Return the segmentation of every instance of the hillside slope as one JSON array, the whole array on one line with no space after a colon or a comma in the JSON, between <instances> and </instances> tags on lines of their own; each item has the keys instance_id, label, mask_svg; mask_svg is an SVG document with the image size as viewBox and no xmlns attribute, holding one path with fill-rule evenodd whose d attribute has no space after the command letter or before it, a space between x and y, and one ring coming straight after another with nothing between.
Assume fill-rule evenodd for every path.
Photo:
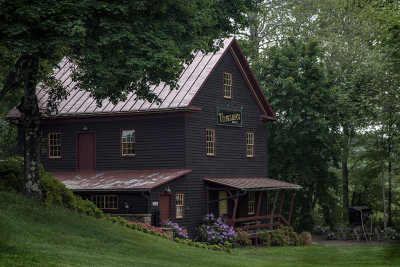
<instances>
[{"instance_id":1,"label":"hillside slope","mask_svg":"<svg viewBox=\"0 0 400 267\"><path fill-rule=\"evenodd\" d=\"M179 244L114 224L104 220L97 219L54 206L44 207L37 207L30 201L19 195L0 191L0 266L261 266L270 265L297 266L314 264L321 265L335 265L340 266L377 264L381 265L400 265L400 259L398 254L399 246L354 247L350 249L345 247L326 247L318 246L300 247L235 249L233 253L229 253L195 248Z\"/></svg>"}]
</instances>

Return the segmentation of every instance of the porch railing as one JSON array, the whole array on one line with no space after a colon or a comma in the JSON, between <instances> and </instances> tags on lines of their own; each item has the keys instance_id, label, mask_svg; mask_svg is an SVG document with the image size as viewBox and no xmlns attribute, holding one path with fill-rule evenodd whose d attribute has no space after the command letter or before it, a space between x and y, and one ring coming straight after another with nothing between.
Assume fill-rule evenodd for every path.
<instances>
[{"instance_id":1,"label":"porch railing","mask_svg":"<svg viewBox=\"0 0 400 267\"><path fill-rule=\"evenodd\" d=\"M291 226L288 220L280 214L276 214L274 215L268 215L256 216L246 217L231 219L227 219L227 221L228 225L233 226L235 230L250 230L255 229L253 230L258 230L261 228L266 228L276 226L281 226L282 224L281 219L287 226ZM266 221L266 223L261 223L261 219ZM273 222L268 222L271 218ZM273 219L278 219L278 220L274 222ZM247 223L254 223L252 224L245 224ZM237 224L243 224L239 226Z\"/></svg>"}]
</instances>

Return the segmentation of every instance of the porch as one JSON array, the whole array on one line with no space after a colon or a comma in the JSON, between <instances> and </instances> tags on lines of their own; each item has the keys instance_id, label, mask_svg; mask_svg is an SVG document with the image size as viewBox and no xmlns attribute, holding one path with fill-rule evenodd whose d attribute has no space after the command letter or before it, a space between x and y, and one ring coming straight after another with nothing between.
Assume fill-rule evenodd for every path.
<instances>
[{"instance_id":1,"label":"porch","mask_svg":"<svg viewBox=\"0 0 400 267\"><path fill-rule=\"evenodd\" d=\"M248 232L251 238L257 242L257 238L263 229L272 230L278 226L285 225L290 226L295 195L297 189L301 189L301 186L271 179L265 178L203 178L207 183L206 189L207 195L207 213L211 212L227 218L228 225L233 226L235 230L242 230Z\"/></svg>"}]
</instances>

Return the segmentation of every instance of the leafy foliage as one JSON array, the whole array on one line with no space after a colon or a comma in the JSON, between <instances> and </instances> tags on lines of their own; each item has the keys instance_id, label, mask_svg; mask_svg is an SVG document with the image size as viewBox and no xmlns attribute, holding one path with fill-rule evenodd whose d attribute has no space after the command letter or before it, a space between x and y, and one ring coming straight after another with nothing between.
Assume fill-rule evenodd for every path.
<instances>
[{"instance_id":1,"label":"leafy foliage","mask_svg":"<svg viewBox=\"0 0 400 267\"><path fill-rule=\"evenodd\" d=\"M44 171L42 166L41 168L40 175L41 179L40 183L42 192L41 200L44 205L56 205L68 208L92 216L99 218L104 217L103 212L89 200L83 200L80 196L74 195L71 190L67 189L65 185L58 180L52 177L49 173ZM1 162L0 163L0 190L15 192L22 192L24 181L24 162L22 158L18 157L13 157Z\"/></svg>"},{"instance_id":2,"label":"leafy foliage","mask_svg":"<svg viewBox=\"0 0 400 267\"><path fill-rule=\"evenodd\" d=\"M179 226L179 224L171 221L168 221L167 224L167 226L171 227L173 231L173 238L181 239L186 240L188 240L188 236L186 232L184 232L182 227Z\"/></svg>"},{"instance_id":3,"label":"leafy foliage","mask_svg":"<svg viewBox=\"0 0 400 267\"><path fill-rule=\"evenodd\" d=\"M0 75L2 87L0 94L0 100L22 87L24 88L24 96L19 107L21 114L21 124L25 134L25 142L24 157L26 161L24 194L36 199L40 198L38 164L40 160L40 115L36 94L36 87L40 81L49 82L51 88L48 108L57 108L56 103L62 100L67 94L62 86L55 85L47 66L54 67L64 55L77 64L71 69L76 86L90 92L100 107L103 99L108 99L113 103L125 99L129 93L135 93L138 99L158 100L150 88L163 82L172 89L176 88L178 78L185 65L192 61L196 51L214 51L222 43L215 40L235 31L244 20L243 12L252 5L252 1L241 0L229 1L205 1L201 0L161 1L87 1L23 0L21 1L0 1L0 36L7 36L0 39L0 65L5 65L6 73Z\"/></svg>"},{"instance_id":4,"label":"leafy foliage","mask_svg":"<svg viewBox=\"0 0 400 267\"><path fill-rule=\"evenodd\" d=\"M275 232L270 232L266 230L263 231L261 235L261 242L263 246L286 246L290 245L299 246L301 243L299 235L294 231L292 227L282 226L278 228Z\"/></svg>"},{"instance_id":5,"label":"leafy foliage","mask_svg":"<svg viewBox=\"0 0 400 267\"><path fill-rule=\"evenodd\" d=\"M209 213L211 214L206 214L203 218L203 224L199 227L198 232L199 237L201 241L210 244L225 244L226 242L233 243L236 241L237 235L235 231L232 226L228 226L221 217L215 217L213 213Z\"/></svg>"},{"instance_id":6,"label":"leafy foliage","mask_svg":"<svg viewBox=\"0 0 400 267\"><path fill-rule=\"evenodd\" d=\"M334 220L329 215L334 214L335 204L334 194L337 189L338 181L336 176L329 168L337 157L337 134L338 124L336 99L330 87L322 60L323 56L323 51L317 41L305 42L290 37L286 42L265 51L268 59L263 63L259 79L272 106L277 114L278 120L268 126L269 134L269 160L270 176L299 184L304 188L297 195L297 201L301 204L295 211L295 215L300 221L312 219L309 214L313 211L317 203L323 207L324 216L328 220ZM307 225L297 225L297 230L305 230L314 224L310 221Z\"/></svg>"},{"instance_id":7,"label":"leafy foliage","mask_svg":"<svg viewBox=\"0 0 400 267\"><path fill-rule=\"evenodd\" d=\"M250 238L248 233L246 231L238 230L237 233L237 237L236 244L239 246L243 247L248 246L252 244L252 242Z\"/></svg>"}]
</instances>

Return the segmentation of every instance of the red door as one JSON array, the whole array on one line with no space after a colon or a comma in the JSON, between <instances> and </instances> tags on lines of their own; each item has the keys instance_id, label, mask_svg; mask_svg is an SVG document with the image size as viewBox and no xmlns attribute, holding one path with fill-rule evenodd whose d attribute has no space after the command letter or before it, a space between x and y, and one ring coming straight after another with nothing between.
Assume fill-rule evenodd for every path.
<instances>
[{"instance_id":1,"label":"red door","mask_svg":"<svg viewBox=\"0 0 400 267\"><path fill-rule=\"evenodd\" d=\"M160 194L159 199L160 218L160 222L161 226L164 226L166 221L172 217L171 212L171 194Z\"/></svg>"},{"instance_id":2,"label":"red door","mask_svg":"<svg viewBox=\"0 0 400 267\"><path fill-rule=\"evenodd\" d=\"M78 133L77 138L77 169L80 170L95 170L95 134L93 133Z\"/></svg>"}]
</instances>

